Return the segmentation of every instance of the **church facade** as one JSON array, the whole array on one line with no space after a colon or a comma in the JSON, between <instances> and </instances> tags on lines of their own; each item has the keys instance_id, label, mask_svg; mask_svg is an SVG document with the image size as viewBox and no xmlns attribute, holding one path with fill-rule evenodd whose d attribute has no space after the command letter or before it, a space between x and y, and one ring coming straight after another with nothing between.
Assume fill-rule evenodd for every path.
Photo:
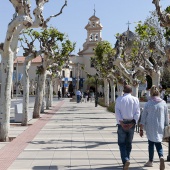
<instances>
[{"instance_id":1,"label":"church facade","mask_svg":"<svg viewBox=\"0 0 170 170\"><path fill-rule=\"evenodd\" d=\"M70 59L71 63L70 63L72 74L69 75L69 77L72 77L72 83L70 82L73 86L75 92L75 89L79 89L83 91L88 90L91 88L95 90L95 87L91 87L86 84L85 82L87 79L87 73L91 75L95 75L96 73L96 71L94 67L92 66L91 61L91 57L95 56L94 55L94 51L93 50L97 42L102 41L102 30L103 26L101 25L100 20L99 18L95 16L95 13L94 15L90 17L88 23L85 27L87 34L86 40L83 45L83 49L80 51L79 51L77 56L71 56ZM84 70L81 69L82 65L84 68ZM69 92L69 89L66 89L66 91L68 90ZM76 82L80 81L79 82L79 83ZM66 69L65 71L67 71Z\"/></svg>"},{"instance_id":2,"label":"church facade","mask_svg":"<svg viewBox=\"0 0 170 170\"><path fill-rule=\"evenodd\" d=\"M99 18L95 16L95 13L94 15L90 17L88 23L85 27L87 34L86 40L83 45L83 49L77 53L79 54L77 55L70 56L70 64L69 62L70 67L66 69L63 68L62 72L60 73L63 78L62 79L62 83L58 86L61 86L57 88L61 88L62 85L62 92L64 93L72 91L69 89L73 89L74 93L76 90L77 89L81 89L79 90L84 91L92 89L95 91L95 87L91 87L86 83L85 83L87 79L87 73L91 75L95 75L96 73L96 71L91 62L91 57L95 56L94 55L94 51L93 50L97 42L103 41L102 40L102 30L103 26L101 25L100 20ZM84 67L84 69L81 68ZM68 85L65 84L68 83ZM69 87L72 86L71 88Z\"/></svg>"}]
</instances>

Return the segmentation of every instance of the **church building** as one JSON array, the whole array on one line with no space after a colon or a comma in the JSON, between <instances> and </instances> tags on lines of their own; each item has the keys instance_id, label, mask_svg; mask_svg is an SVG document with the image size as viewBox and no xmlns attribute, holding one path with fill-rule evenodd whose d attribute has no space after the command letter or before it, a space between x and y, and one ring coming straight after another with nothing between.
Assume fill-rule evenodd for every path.
<instances>
[{"instance_id":1,"label":"church building","mask_svg":"<svg viewBox=\"0 0 170 170\"><path fill-rule=\"evenodd\" d=\"M72 91L69 89L73 89L74 93L76 89L80 89L80 90L84 91L92 89L94 91L95 91L95 87L91 87L87 84L85 82L87 79L87 73L91 75L95 75L96 73L96 71L91 62L91 57L95 56L94 55L94 51L93 50L97 42L102 41L102 30L103 26L101 25L100 20L99 18L95 16L95 12L94 15L90 17L88 23L85 27L85 28L87 32L87 36L86 40L83 45L83 49L77 53L79 54L77 55L70 56L70 64L69 62L70 67L66 69L64 67L61 74L63 78L62 79L62 87L64 88L65 92ZM84 67L84 69L81 68ZM68 85L66 84L67 82L68 84Z\"/></svg>"}]
</instances>

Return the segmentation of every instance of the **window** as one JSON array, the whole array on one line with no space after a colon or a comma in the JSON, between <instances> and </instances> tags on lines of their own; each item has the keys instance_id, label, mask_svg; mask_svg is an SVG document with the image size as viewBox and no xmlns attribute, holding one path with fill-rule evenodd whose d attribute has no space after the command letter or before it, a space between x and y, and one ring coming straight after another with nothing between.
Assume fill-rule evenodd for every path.
<instances>
[{"instance_id":1,"label":"window","mask_svg":"<svg viewBox=\"0 0 170 170\"><path fill-rule=\"evenodd\" d=\"M89 37L89 41L93 41L94 38L92 32Z\"/></svg>"},{"instance_id":2,"label":"window","mask_svg":"<svg viewBox=\"0 0 170 170\"><path fill-rule=\"evenodd\" d=\"M98 33L96 33L95 36L95 41L98 41Z\"/></svg>"}]
</instances>

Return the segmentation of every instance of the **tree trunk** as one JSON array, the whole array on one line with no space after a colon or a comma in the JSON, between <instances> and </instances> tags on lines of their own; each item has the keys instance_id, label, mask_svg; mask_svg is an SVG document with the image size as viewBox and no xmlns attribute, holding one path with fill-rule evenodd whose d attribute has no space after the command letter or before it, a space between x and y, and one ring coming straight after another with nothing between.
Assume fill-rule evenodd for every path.
<instances>
[{"instance_id":1,"label":"tree trunk","mask_svg":"<svg viewBox=\"0 0 170 170\"><path fill-rule=\"evenodd\" d=\"M14 91L13 87L14 85L12 80L11 91L11 99L13 99L14 95L13 96Z\"/></svg>"},{"instance_id":2,"label":"tree trunk","mask_svg":"<svg viewBox=\"0 0 170 170\"><path fill-rule=\"evenodd\" d=\"M24 84L23 89L23 109L22 122L22 126L27 126L28 122L28 118L29 106L29 76L28 71L30 67L31 61L28 61L25 59L23 70L23 80Z\"/></svg>"},{"instance_id":3,"label":"tree trunk","mask_svg":"<svg viewBox=\"0 0 170 170\"><path fill-rule=\"evenodd\" d=\"M39 118L40 116L41 108L43 100L43 93L44 87L46 76L45 72L39 75L38 85L37 83L38 89L38 93L36 95L35 101L33 114L33 118Z\"/></svg>"},{"instance_id":4,"label":"tree trunk","mask_svg":"<svg viewBox=\"0 0 170 170\"><path fill-rule=\"evenodd\" d=\"M160 78L161 74L159 69L157 72L154 72L153 70L152 75L152 85L156 85L158 88L160 84Z\"/></svg>"},{"instance_id":5,"label":"tree trunk","mask_svg":"<svg viewBox=\"0 0 170 170\"><path fill-rule=\"evenodd\" d=\"M50 108L53 104L53 82L51 78L50 81L50 93L49 104Z\"/></svg>"},{"instance_id":6,"label":"tree trunk","mask_svg":"<svg viewBox=\"0 0 170 170\"><path fill-rule=\"evenodd\" d=\"M47 78L47 83L46 96L46 109L49 109L49 105L50 95L50 80L51 79Z\"/></svg>"},{"instance_id":7,"label":"tree trunk","mask_svg":"<svg viewBox=\"0 0 170 170\"><path fill-rule=\"evenodd\" d=\"M105 106L109 106L109 83L107 79L104 79L104 90L105 102Z\"/></svg>"},{"instance_id":8,"label":"tree trunk","mask_svg":"<svg viewBox=\"0 0 170 170\"><path fill-rule=\"evenodd\" d=\"M45 98L46 94L46 82L44 82L43 93L43 97L42 102L41 109L40 113L44 113L44 109L46 104ZM46 78L45 79L46 81Z\"/></svg>"},{"instance_id":9,"label":"tree trunk","mask_svg":"<svg viewBox=\"0 0 170 170\"><path fill-rule=\"evenodd\" d=\"M41 109L40 113L44 113L45 112L44 109L46 103L45 100L45 92L43 90L43 98L42 102Z\"/></svg>"},{"instance_id":10,"label":"tree trunk","mask_svg":"<svg viewBox=\"0 0 170 170\"><path fill-rule=\"evenodd\" d=\"M132 95L136 97L138 97L139 84L135 86L132 86Z\"/></svg>"},{"instance_id":11,"label":"tree trunk","mask_svg":"<svg viewBox=\"0 0 170 170\"><path fill-rule=\"evenodd\" d=\"M117 83L117 88L118 96L122 96L123 94L123 85L119 83Z\"/></svg>"},{"instance_id":12,"label":"tree trunk","mask_svg":"<svg viewBox=\"0 0 170 170\"><path fill-rule=\"evenodd\" d=\"M115 85L113 81L114 80L110 80L111 90L111 102L115 102Z\"/></svg>"},{"instance_id":13,"label":"tree trunk","mask_svg":"<svg viewBox=\"0 0 170 170\"><path fill-rule=\"evenodd\" d=\"M10 51L6 54L2 54L1 67L1 73L2 77L1 78L1 100L0 117L0 141L7 141L8 139L8 135L10 119L10 115L11 97L11 87L12 83L13 65L13 59L14 55L13 52Z\"/></svg>"}]
</instances>

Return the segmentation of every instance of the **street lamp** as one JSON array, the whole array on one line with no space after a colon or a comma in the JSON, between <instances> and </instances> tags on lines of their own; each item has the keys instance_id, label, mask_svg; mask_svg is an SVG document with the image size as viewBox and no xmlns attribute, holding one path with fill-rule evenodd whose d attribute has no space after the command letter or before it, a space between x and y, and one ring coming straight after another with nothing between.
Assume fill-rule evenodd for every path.
<instances>
[{"instance_id":1,"label":"street lamp","mask_svg":"<svg viewBox=\"0 0 170 170\"><path fill-rule=\"evenodd\" d=\"M96 73L94 77L95 79L95 84L96 88L95 95L95 107L97 107L98 103L98 93L97 89L98 81L98 74Z\"/></svg>"},{"instance_id":2,"label":"street lamp","mask_svg":"<svg viewBox=\"0 0 170 170\"><path fill-rule=\"evenodd\" d=\"M79 69L79 63L77 63L77 79L76 90L80 89L79 88L79 74L80 76Z\"/></svg>"},{"instance_id":3,"label":"street lamp","mask_svg":"<svg viewBox=\"0 0 170 170\"><path fill-rule=\"evenodd\" d=\"M80 76L80 70L82 70L84 66L82 63L81 65L78 61L77 66L77 78L76 85L76 89L77 91L80 87L79 86L81 74Z\"/></svg>"}]
</instances>

